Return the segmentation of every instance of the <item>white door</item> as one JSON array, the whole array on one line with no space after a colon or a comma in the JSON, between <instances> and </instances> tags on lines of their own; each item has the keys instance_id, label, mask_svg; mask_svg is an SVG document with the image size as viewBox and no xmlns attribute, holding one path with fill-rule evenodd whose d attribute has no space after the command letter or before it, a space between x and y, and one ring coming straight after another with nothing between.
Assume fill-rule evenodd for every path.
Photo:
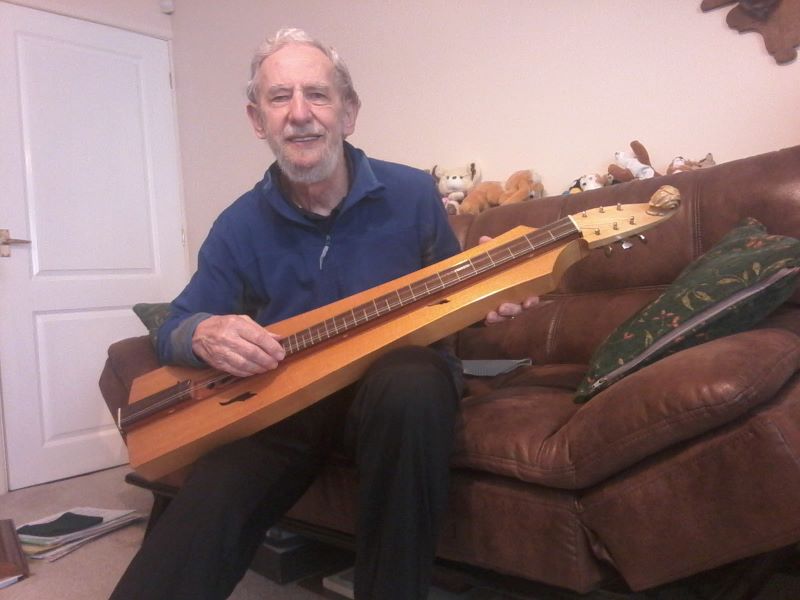
<instances>
[{"instance_id":1,"label":"white door","mask_svg":"<svg viewBox=\"0 0 800 600\"><path fill-rule=\"evenodd\" d=\"M30 245L9 245L10 256L0 258L0 382L9 488L13 489L125 463L127 454L99 392L97 383L109 344L124 337L146 333L129 308L134 303L170 300L187 280L188 263L183 242L176 133L167 42L139 34L0 2L0 229L7 229L12 238L31 240Z\"/></svg>"}]
</instances>

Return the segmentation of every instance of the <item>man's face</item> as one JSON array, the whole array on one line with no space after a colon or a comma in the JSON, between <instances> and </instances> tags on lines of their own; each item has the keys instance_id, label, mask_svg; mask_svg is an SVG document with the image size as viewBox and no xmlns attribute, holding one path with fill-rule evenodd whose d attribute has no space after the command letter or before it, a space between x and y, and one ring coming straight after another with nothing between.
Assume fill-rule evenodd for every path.
<instances>
[{"instance_id":1,"label":"man's face","mask_svg":"<svg viewBox=\"0 0 800 600\"><path fill-rule=\"evenodd\" d=\"M343 159L343 140L354 131L357 108L344 101L335 83L333 64L320 50L312 46L300 44L290 44L264 60L261 65L258 105L248 105L248 114L258 137L266 140L276 157L283 173L293 182L316 183L330 176Z\"/></svg>"}]
</instances>

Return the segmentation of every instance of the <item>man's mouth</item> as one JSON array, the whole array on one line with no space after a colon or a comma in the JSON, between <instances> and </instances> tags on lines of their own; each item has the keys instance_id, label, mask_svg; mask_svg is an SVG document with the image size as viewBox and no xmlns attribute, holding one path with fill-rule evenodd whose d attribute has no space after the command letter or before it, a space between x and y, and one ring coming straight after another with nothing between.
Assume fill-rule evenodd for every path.
<instances>
[{"instance_id":1,"label":"man's mouth","mask_svg":"<svg viewBox=\"0 0 800 600\"><path fill-rule=\"evenodd\" d=\"M313 142L321 138L323 136L320 134L311 134L307 135L296 135L287 137L287 141L294 143L306 143Z\"/></svg>"}]
</instances>

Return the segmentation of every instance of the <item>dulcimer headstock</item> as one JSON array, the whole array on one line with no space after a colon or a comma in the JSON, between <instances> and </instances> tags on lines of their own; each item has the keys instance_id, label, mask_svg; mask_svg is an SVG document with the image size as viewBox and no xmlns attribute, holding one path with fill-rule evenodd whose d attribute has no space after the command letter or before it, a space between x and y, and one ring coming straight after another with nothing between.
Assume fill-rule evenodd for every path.
<instances>
[{"instance_id":1,"label":"dulcimer headstock","mask_svg":"<svg viewBox=\"0 0 800 600\"><path fill-rule=\"evenodd\" d=\"M574 214L569 217L582 234L590 249L606 247L615 242L619 242L642 233L674 215L680 206L680 192L672 186L665 185L660 187L652 196L648 204L618 204L614 206L596 207Z\"/></svg>"}]
</instances>

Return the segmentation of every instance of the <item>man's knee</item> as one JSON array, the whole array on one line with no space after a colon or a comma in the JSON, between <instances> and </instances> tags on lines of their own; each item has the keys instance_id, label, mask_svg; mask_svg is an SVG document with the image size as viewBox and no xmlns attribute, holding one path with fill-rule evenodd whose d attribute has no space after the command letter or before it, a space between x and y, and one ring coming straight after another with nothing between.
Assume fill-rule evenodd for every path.
<instances>
[{"instance_id":1,"label":"man's knee","mask_svg":"<svg viewBox=\"0 0 800 600\"><path fill-rule=\"evenodd\" d=\"M443 387L448 388L452 386L452 374L444 358L436 351L430 348L417 346L407 346L392 350L378 359L368 370L364 380L369 381L373 379L384 380L388 383L395 386L408 386L418 389L422 387Z\"/></svg>"},{"instance_id":2,"label":"man's knee","mask_svg":"<svg viewBox=\"0 0 800 600\"><path fill-rule=\"evenodd\" d=\"M448 425L456 411L457 397L452 375L446 362L439 353L428 348L410 346L391 351L373 364L363 381L363 409L375 418L402 426L409 423L419 425L427 421Z\"/></svg>"}]
</instances>

